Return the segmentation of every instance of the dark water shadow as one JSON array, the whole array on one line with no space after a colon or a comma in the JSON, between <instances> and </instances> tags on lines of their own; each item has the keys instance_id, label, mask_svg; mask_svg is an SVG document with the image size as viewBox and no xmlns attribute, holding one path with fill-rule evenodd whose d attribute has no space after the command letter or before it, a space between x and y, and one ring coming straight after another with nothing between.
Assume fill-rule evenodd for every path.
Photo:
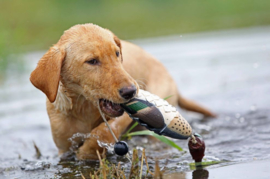
<instances>
[{"instance_id":1,"label":"dark water shadow","mask_svg":"<svg viewBox=\"0 0 270 179\"><path fill-rule=\"evenodd\" d=\"M209 174L208 170L202 168L198 168L192 172L192 179L208 179L209 178Z\"/></svg>"}]
</instances>

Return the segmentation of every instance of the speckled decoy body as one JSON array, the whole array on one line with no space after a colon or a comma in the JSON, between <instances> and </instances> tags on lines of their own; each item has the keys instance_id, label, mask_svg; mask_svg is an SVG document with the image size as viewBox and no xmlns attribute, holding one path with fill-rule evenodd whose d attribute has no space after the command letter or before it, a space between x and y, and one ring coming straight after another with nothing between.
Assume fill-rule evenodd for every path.
<instances>
[{"instance_id":1,"label":"speckled decoy body","mask_svg":"<svg viewBox=\"0 0 270 179\"><path fill-rule=\"evenodd\" d=\"M155 95L143 90L140 90L137 96L127 103L121 105L124 110L129 114L132 119L138 122L143 126L152 131L160 135L164 135L172 138L181 139L186 139L192 135L192 129L189 124L180 114L175 107L171 106L168 102Z\"/></svg>"}]
</instances>

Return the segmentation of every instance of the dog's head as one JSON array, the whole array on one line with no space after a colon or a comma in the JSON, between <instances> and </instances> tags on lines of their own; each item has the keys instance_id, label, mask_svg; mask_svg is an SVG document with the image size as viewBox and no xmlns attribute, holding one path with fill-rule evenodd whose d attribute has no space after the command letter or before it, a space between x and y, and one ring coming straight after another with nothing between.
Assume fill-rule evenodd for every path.
<instances>
[{"instance_id":1,"label":"dog's head","mask_svg":"<svg viewBox=\"0 0 270 179\"><path fill-rule=\"evenodd\" d=\"M83 95L86 99L92 101L95 105L100 104L101 110L108 115L113 117L122 115L123 111L119 104L126 102L135 96L138 90L138 86L136 82L123 68L122 63L123 59L121 51L121 42L113 33L96 25L90 24L86 24L82 25L77 25L72 27L64 33L60 39L40 60L36 68L32 73L30 79L33 85L45 93L51 104L55 101L58 91L59 81L63 84L70 94L77 96Z\"/></svg>"}]
</instances>

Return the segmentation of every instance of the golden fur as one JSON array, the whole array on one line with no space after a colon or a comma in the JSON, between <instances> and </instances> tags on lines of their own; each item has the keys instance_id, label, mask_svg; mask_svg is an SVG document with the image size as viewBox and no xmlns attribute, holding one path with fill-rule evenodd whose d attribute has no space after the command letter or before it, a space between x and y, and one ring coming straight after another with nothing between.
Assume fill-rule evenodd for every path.
<instances>
[{"instance_id":1,"label":"golden fur","mask_svg":"<svg viewBox=\"0 0 270 179\"><path fill-rule=\"evenodd\" d=\"M139 47L128 42L121 41L110 31L93 24L86 24L82 25L77 25L64 32L60 39L40 60L36 68L32 73L30 79L33 85L45 93L47 97L47 110L50 120L53 138L60 155L70 150L71 143L68 139L77 133L90 133L98 136L100 141L112 143L115 141L104 123L97 108L98 102L101 98L109 100L115 103L122 103L128 101L119 96L119 89L126 86L135 85L138 90L140 82L142 88L151 92L163 98L172 95L167 101L173 105L179 104L182 108L201 113L207 116L215 116L211 112L191 101L186 99L179 95L176 84L166 70L163 65ZM83 142L77 141L80 145L76 153L78 159L97 159L96 150L101 150L97 143L97 138L90 137ZM111 118L107 116L110 126L118 138L125 131L132 121L127 114L123 114L120 118ZM99 59L100 65L91 66L85 62L94 58ZM114 54L117 51L121 52L119 58Z\"/></svg>"}]
</instances>

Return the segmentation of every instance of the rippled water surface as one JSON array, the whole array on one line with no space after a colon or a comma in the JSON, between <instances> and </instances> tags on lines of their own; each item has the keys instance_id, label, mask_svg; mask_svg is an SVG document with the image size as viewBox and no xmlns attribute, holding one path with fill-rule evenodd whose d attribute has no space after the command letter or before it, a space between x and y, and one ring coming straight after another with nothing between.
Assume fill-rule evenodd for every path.
<instances>
[{"instance_id":1,"label":"rippled water surface","mask_svg":"<svg viewBox=\"0 0 270 179\"><path fill-rule=\"evenodd\" d=\"M263 166L270 166L270 94L270 27L240 30L173 36L169 37L134 41L156 57L165 65L177 83L181 93L185 96L199 102L216 112L219 116L215 119L203 119L200 115L180 110L183 115L188 120L195 131L201 134L205 140L206 146L205 160L212 161L222 161L221 163L207 167L205 170L191 170L188 164L192 161L188 152L180 152L175 149L170 148L161 143L145 138L135 137L128 143L134 148L146 148L146 153L149 158L150 169L154 167L154 161L158 157L160 166L166 173L167 178L193 178L198 178L195 173L206 172L209 177L214 176L221 178L235 169L242 171L255 169L254 173L247 175L257 174L263 178L269 178ZM28 79L37 62L44 52L26 54L23 59L24 63L17 65L10 65L4 77L0 78L0 178L77 178L81 178L80 171L86 173L98 167L98 162L59 162L57 155L57 150L52 140L49 122L45 107L45 96L31 85ZM110 161L116 163L120 161L127 168L131 167L128 160L109 155ZM40 159L36 159L33 141L38 146L42 155ZM187 141L175 141L186 150L187 150ZM241 178L242 174L235 178Z\"/></svg>"}]
</instances>

